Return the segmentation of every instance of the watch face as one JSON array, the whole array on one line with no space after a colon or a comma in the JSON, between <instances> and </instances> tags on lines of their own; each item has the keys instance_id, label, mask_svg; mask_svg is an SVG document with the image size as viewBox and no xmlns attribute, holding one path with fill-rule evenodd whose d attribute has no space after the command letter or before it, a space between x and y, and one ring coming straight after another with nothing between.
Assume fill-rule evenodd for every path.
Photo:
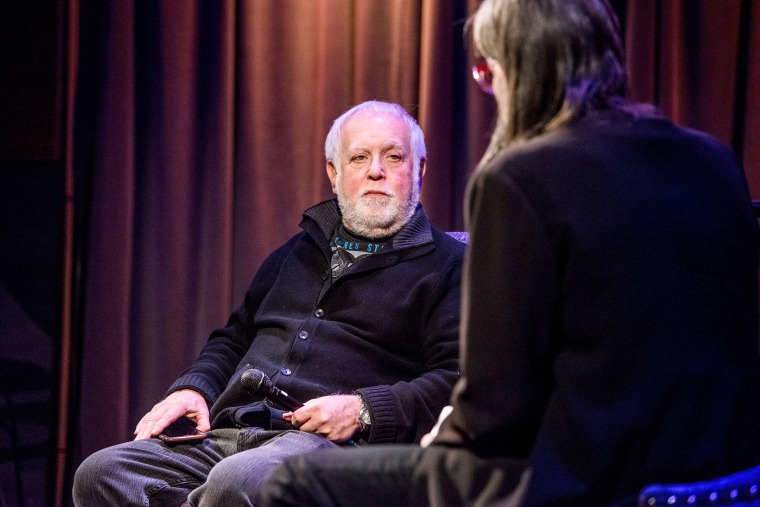
<instances>
[{"instance_id":1,"label":"watch face","mask_svg":"<svg viewBox=\"0 0 760 507\"><path fill-rule=\"evenodd\" d=\"M361 398L361 404L358 416L361 422L365 425L371 425L371 419L369 411L366 402L363 397L359 397Z\"/></svg>"}]
</instances>

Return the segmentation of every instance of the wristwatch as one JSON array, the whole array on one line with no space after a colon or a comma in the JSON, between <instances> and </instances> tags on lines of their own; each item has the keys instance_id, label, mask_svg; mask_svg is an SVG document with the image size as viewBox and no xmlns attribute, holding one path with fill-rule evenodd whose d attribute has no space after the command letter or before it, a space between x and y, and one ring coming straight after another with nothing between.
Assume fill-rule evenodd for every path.
<instances>
[{"instance_id":1,"label":"wristwatch","mask_svg":"<svg viewBox=\"0 0 760 507\"><path fill-rule=\"evenodd\" d=\"M362 395L357 395L360 399L361 403L359 412L358 417L360 424L360 431L363 432L369 431L371 424L371 418L368 406L365 399Z\"/></svg>"}]
</instances>

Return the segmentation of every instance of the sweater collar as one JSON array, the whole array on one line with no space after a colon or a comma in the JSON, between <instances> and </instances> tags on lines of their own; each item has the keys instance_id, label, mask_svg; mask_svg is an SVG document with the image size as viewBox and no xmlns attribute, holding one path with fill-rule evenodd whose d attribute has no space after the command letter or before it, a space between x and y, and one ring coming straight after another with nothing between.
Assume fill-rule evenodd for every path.
<instances>
[{"instance_id":1,"label":"sweater collar","mask_svg":"<svg viewBox=\"0 0 760 507\"><path fill-rule=\"evenodd\" d=\"M337 199L333 198L315 205L305 211L300 225L303 230L321 244L329 244L329 240L342 219ZM421 204L418 204L414 214L408 222L390 240L390 246L393 250L409 248L433 242L431 224Z\"/></svg>"}]
</instances>

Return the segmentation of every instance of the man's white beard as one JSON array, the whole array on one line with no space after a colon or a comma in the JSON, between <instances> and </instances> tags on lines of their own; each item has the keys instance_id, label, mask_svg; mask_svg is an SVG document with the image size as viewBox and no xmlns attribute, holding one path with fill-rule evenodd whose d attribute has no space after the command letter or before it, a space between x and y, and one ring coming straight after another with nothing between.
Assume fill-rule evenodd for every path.
<instances>
[{"instance_id":1,"label":"man's white beard","mask_svg":"<svg viewBox=\"0 0 760 507\"><path fill-rule=\"evenodd\" d=\"M363 237L372 239L391 236L399 231L411 218L419 201L419 178L415 178L409 198L405 199L387 190L388 195L384 197L364 197L364 189L354 201L347 199L342 190L340 172L336 180L336 189L338 202L345 226L352 232Z\"/></svg>"}]
</instances>

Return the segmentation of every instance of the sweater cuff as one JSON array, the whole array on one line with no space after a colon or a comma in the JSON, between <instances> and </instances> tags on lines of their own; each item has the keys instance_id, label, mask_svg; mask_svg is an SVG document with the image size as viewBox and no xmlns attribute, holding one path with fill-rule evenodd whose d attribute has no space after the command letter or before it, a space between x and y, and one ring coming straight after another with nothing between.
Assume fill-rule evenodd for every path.
<instances>
[{"instance_id":1,"label":"sweater cuff","mask_svg":"<svg viewBox=\"0 0 760 507\"><path fill-rule=\"evenodd\" d=\"M209 383L208 383L204 377L196 375L186 375L177 379L166 392L165 396L177 391L184 389L194 390L203 396L209 408L211 407L214 401L221 393L217 393L215 388Z\"/></svg>"},{"instance_id":2,"label":"sweater cuff","mask_svg":"<svg viewBox=\"0 0 760 507\"><path fill-rule=\"evenodd\" d=\"M389 386L376 386L372 387L357 389L356 393L361 394L367 402L369 409L371 420L371 425L368 443L374 444L381 443L389 443L396 442L397 438L397 420L394 399Z\"/></svg>"}]
</instances>

